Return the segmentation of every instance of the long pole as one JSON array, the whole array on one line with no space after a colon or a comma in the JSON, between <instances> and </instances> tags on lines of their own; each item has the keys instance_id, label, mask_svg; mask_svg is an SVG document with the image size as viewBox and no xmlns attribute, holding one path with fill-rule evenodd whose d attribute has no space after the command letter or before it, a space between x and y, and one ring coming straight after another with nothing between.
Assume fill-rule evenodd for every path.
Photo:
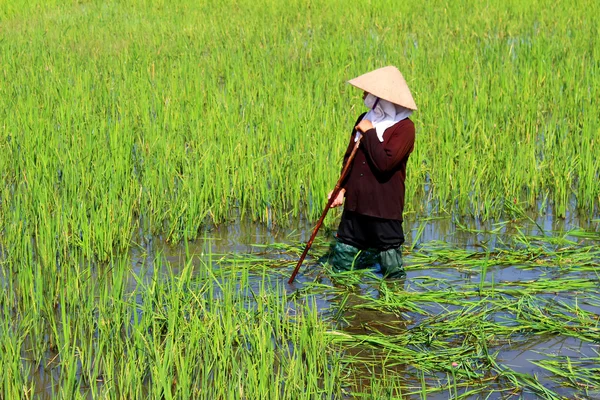
<instances>
[{"instance_id":1,"label":"long pole","mask_svg":"<svg viewBox=\"0 0 600 400\"><path fill-rule=\"evenodd\" d=\"M356 142L354 147L345 165L333 191L320 217L302 254L287 284L292 284L315 238L317 233L321 226L333 202L336 198L341 189L341 185L348 172L349 168L358 149L362 136L362 134Z\"/></svg>"}]
</instances>

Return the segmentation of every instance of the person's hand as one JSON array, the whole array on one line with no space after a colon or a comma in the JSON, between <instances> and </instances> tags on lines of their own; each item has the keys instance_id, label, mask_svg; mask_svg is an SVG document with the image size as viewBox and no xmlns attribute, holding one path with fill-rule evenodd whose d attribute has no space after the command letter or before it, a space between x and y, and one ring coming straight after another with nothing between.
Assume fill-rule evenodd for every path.
<instances>
[{"instance_id":1,"label":"person's hand","mask_svg":"<svg viewBox=\"0 0 600 400\"><path fill-rule=\"evenodd\" d=\"M373 129L373 125L372 125L371 121L367 120L368 119L364 119L360 121L360 123L354 128L358 131L362 133L364 133L370 129Z\"/></svg>"},{"instance_id":2,"label":"person's hand","mask_svg":"<svg viewBox=\"0 0 600 400\"><path fill-rule=\"evenodd\" d=\"M345 191L345 189L341 189L338 193L337 197L334 200L330 206L330 208L332 208L337 207L342 205L344 201ZM327 197L329 201L330 198L333 193L333 191L330 191Z\"/></svg>"}]
</instances>

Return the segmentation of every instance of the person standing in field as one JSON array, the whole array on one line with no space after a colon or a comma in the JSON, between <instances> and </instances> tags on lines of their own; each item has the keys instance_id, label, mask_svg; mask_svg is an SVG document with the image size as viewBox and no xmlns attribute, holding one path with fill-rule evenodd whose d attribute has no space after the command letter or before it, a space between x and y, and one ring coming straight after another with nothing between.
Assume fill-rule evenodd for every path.
<instances>
[{"instance_id":1,"label":"person standing in field","mask_svg":"<svg viewBox=\"0 0 600 400\"><path fill-rule=\"evenodd\" d=\"M371 264L378 263L385 278L400 278L405 276L402 258L402 247L404 236L402 227L405 192L406 167L409 156L414 149L415 127L409 117L417 108L404 78L397 68L389 66L367 73L347 82L364 91L363 98L368 112L361 114L354 125L344 160L345 164L358 138L363 136L349 172L336 199L330 207L345 205L330 261L335 273Z\"/></svg>"}]
</instances>

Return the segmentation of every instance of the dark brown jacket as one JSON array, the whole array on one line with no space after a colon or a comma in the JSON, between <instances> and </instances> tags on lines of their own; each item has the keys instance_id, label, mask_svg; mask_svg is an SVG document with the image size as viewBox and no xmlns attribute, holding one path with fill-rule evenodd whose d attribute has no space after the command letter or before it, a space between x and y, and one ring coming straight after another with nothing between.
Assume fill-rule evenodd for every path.
<instances>
[{"instance_id":1,"label":"dark brown jacket","mask_svg":"<svg viewBox=\"0 0 600 400\"><path fill-rule=\"evenodd\" d=\"M388 128L385 132L383 142L379 141L375 129L368 130L364 135L347 177L341 186L346 189L344 209L369 216L402 221L402 216L404 207L405 191L406 165L410 154L414 149L415 131L413 122L407 118ZM354 138L357 131L353 128L348 147L344 157L344 166L355 144ZM354 126L358 124L365 114L361 114Z\"/></svg>"}]
</instances>

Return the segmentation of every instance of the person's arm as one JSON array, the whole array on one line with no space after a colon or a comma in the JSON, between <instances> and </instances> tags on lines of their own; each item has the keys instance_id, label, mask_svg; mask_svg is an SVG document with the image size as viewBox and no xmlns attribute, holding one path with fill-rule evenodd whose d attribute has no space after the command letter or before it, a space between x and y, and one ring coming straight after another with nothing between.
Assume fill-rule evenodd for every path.
<instances>
[{"instance_id":1,"label":"person's arm","mask_svg":"<svg viewBox=\"0 0 600 400\"><path fill-rule=\"evenodd\" d=\"M399 126L395 126L388 128L384 142L380 142L374 127L365 131L361 144L374 167L380 172L388 172L392 170L413 150L415 137L414 124L409 120L402 120Z\"/></svg>"}]
</instances>

